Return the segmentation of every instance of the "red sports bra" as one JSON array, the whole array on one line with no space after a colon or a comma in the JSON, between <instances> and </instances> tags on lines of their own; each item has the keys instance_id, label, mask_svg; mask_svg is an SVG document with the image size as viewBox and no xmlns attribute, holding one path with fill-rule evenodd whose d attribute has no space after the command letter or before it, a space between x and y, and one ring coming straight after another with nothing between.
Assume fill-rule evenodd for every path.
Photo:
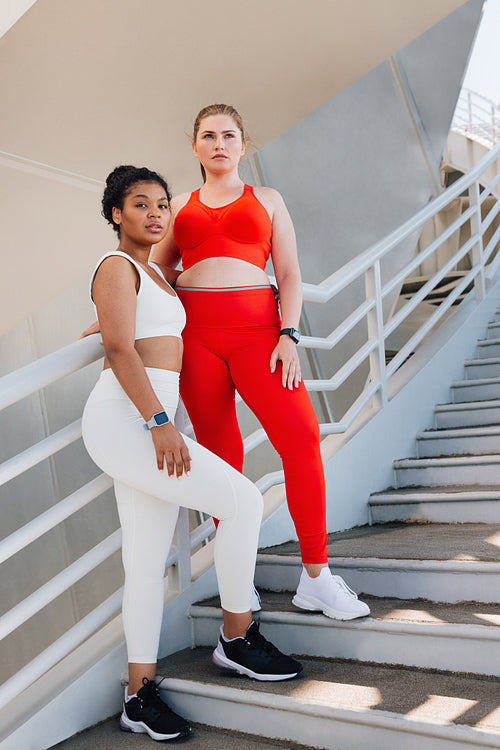
<instances>
[{"instance_id":1,"label":"red sports bra","mask_svg":"<svg viewBox=\"0 0 500 750\"><path fill-rule=\"evenodd\" d=\"M174 237L181 254L183 270L186 270L202 260L214 257L230 257L244 260L264 269L271 249L272 224L266 209L256 197L250 185L245 185L243 194L231 203L217 208L211 208L202 203L199 198L199 190L193 192L185 206L177 214L174 226Z\"/></svg>"}]
</instances>

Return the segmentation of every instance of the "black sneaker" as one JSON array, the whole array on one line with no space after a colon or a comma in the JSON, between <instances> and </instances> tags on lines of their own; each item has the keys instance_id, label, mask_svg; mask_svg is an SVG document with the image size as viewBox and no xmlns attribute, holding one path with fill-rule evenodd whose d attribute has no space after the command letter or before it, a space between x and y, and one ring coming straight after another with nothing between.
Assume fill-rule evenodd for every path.
<instances>
[{"instance_id":1,"label":"black sneaker","mask_svg":"<svg viewBox=\"0 0 500 750\"><path fill-rule=\"evenodd\" d=\"M297 661L281 652L260 633L256 622L252 622L248 628L245 637L241 637L228 641L224 639L222 626L217 648L213 652L212 660L215 665L223 669L245 675L257 680L266 681L278 681L294 678L302 672L302 665Z\"/></svg>"},{"instance_id":2,"label":"black sneaker","mask_svg":"<svg viewBox=\"0 0 500 750\"><path fill-rule=\"evenodd\" d=\"M184 719L172 711L162 700L155 682L143 677L143 687L138 690L137 695L123 704L123 710L120 720L120 728L124 731L139 733L146 733L155 740L160 741L173 740L190 733L191 727Z\"/></svg>"}]
</instances>

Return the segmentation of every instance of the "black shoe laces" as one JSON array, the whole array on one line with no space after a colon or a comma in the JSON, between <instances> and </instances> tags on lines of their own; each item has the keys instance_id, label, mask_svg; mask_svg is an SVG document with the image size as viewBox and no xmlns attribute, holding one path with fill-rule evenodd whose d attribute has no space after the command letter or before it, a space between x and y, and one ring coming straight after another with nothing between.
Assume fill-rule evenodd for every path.
<instances>
[{"instance_id":1,"label":"black shoe laces","mask_svg":"<svg viewBox=\"0 0 500 750\"><path fill-rule=\"evenodd\" d=\"M256 650L271 656L280 656L282 655L278 648L261 634L257 626L256 626L254 630L250 635L250 637L245 637L245 641L248 643L250 650Z\"/></svg>"},{"instance_id":2,"label":"black shoe laces","mask_svg":"<svg viewBox=\"0 0 500 750\"><path fill-rule=\"evenodd\" d=\"M158 717L163 714L172 714L173 712L169 708L162 700L159 693L158 688L155 682L147 679L148 678L143 678L143 689L145 692L141 698L137 694L141 707L142 708L146 702L148 708L154 717Z\"/></svg>"}]
</instances>

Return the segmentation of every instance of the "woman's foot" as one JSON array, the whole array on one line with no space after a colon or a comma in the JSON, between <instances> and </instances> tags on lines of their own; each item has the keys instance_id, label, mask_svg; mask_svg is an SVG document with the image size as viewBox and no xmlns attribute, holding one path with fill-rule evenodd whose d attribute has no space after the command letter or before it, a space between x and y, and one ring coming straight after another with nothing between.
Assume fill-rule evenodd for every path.
<instances>
[{"instance_id":1,"label":"woman's foot","mask_svg":"<svg viewBox=\"0 0 500 750\"><path fill-rule=\"evenodd\" d=\"M260 681L278 681L294 678L302 672L302 665L293 658L282 653L260 633L257 623L251 622L244 637L238 637L231 640L226 640L222 626L217 647L213 653L212 660L215 665L225 670L238 673Z\"/></svg>"},{"instance_id":2,"label":"woman's foot","mask_svg":"<svg viewBox=\"0 0 500 750\"><path fill-rule=\"evenodd\" d=\"M296 606L302 609L313 611L320 611L330 618L342 620L349 620L370 615L370 610L368 605L358 599L357 594L353 592L340 576L332 575L328 568L324 567L316 578L311 578L303 568L297 591L291 602Z\"/></svg>"},{"instance_id":3,"label":"woman's foot","mask_svg":"<svg viewBox=\"0 0 500 750\"><path fill-rule=\"evenodd\" d=\"M173 740L190 733L191 728L187 721L172 711L162 700L155 682L144 677L143 687L139 689L136 695L124 701L122 714L120 720L120 728L124 731L139 733L146 733L155 740L160 741Z\"/></svg>"}]
</instances>

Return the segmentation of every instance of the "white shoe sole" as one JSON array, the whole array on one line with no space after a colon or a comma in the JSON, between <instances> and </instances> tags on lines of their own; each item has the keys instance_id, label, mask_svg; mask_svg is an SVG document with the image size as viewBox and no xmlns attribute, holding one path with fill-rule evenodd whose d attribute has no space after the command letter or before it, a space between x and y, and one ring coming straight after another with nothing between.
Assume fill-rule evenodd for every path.
<instances>
[{"instance_id":1,"label":"white shoe sole","mask_svg":"<svg viewBox=\"0 0 500 750\"><path fill-rule=\"evenodd\" d=\"M144 723L142 722L133 722L126 714L123 710L120 720L120 729L123 731L135 733L146 733L153 739L157 741L163 741L175 739L186 733L182 732L178 732L170 734L162 734L155 732Z\"/></svg>"},{"instance_id":2,"label":"white shoe sole","mask_svg":"<svg viewBox=\"0 0 500 750\"><path fill-rule=\"evenodd\" d=\"M254 586L251 597L251 610L252 612L256 612L261 611L261 601L260 596Z\"/></svg>"},{"instance_id":3,"label":"white shoe sole","mask_svg":"<svg viewBox=\"0 0 500 750\"><path fill-rule=\"evenodd\" d=\"M263 674L254 672L250 669L244 666L232 661L215 649L212 656L213 664L222 669L244 675L256 680L263 681L281 681L294 678L300 673L298 671L288 674Z\"/></svg>"},{"instance_id":4,"label":"white shoe sole","mask_svg":"<svg viewBox=\"0 0 500 750\"><path fill-rule=\"evenodd\" d=\"M320 600L297 593L292 599L292 603L299 608L310 611L320 611L326 616L332 619L337 619L342 621L346 621L362 617L366 617L371 613L367 605L366 606L367 611L357 613L355 612L348 612L335 609L326 605Z\"/></svg>"}]
</instances>

